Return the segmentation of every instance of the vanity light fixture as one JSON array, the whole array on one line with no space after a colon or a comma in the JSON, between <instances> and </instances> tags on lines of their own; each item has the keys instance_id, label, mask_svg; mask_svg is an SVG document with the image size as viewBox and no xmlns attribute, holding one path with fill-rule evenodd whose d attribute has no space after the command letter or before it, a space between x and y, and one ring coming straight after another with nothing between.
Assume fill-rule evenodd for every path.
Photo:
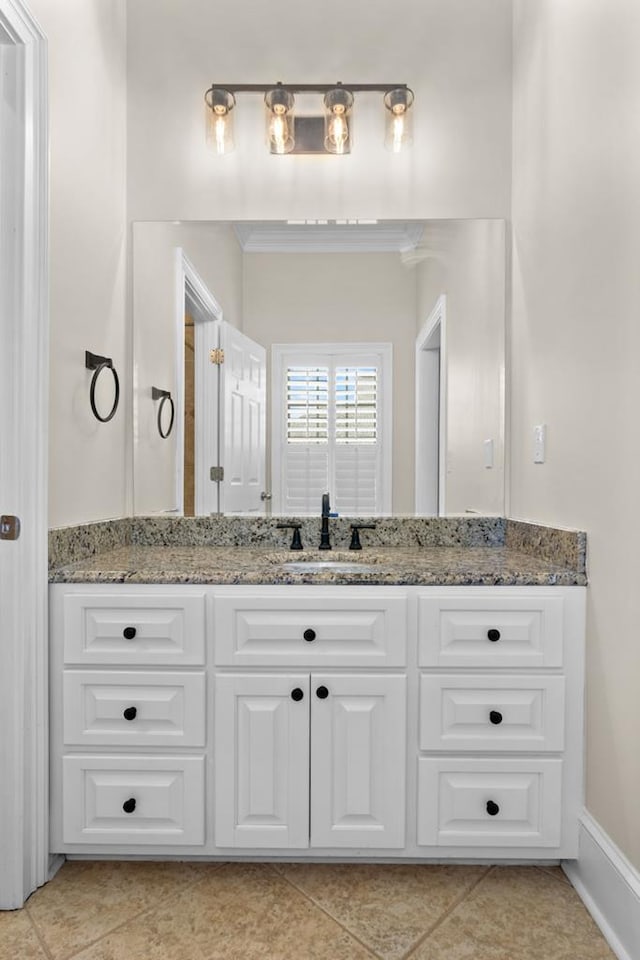
<instances>
[{"instance_id":1,"label":"vanity light fixture","mask_svg":"<svg viewBox=\"0 0 640 960\"><path fill-rule=\"evenodd\" d=\"M410 109L414 99L413 93L409 88L403 87L388 91L384 97L384 103L386 110L385 137L385 146L393 152L398 153L407 145L412 142L412 116Z\"/></svg>"},{"instance_id":2,"label":"vanity light fixture","mask_svg":"<svg viewBox=\"0 0 640 960\"><path fill-rule=\"evenodd\" d=\"M233 128L233 116L232 112L235 106L235 98L232 92L225 88L212 86L205 94L206 112L206 138L208 144L216 154L221 155L229 153L234 149Z\"/></svg>"},{"instance_id":3,"label":"vanity light fixture","mask_svg":"<svg viewBox=\"0 0 640 960\"><path fill-rule=\"evenodd\" d=\"M387 113L385 129L385 144L396 154L411 142L411 109L415 96L406 84L284 84L278 81L275 85L253 84L214 84L205 92L207 141L217 155L225 154L234 149L233 128L233 112L238 94L263 94L266 112L266 133L269 150L273 155L298 154L323 154L345 155L350 153L352 145L352 115L355 93L382 92ZM323 95L324 115L294 116L295 94L319 93Z\"/></svg>"}]
</instances>

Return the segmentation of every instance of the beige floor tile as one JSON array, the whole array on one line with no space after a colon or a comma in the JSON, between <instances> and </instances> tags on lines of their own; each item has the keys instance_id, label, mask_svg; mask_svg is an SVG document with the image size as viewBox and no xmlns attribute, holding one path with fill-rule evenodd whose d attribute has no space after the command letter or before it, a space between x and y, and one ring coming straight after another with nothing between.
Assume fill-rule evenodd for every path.
<instances>
[{"instance_id":1,"label":"beige floor tile","mask_svg":"<svg viewBox=\"0 0 640 960\"><path fill-rule=\"evenodd\" d=\"M567 884L571 886L571 884L567 876L562 869L558 866L552 866L546 867L542 866L537 868L544 872L553 877L559 881Z\"/></svg>"},{"instance_id":2,"label":"beige floor tile","mask_svg":"<svg viewBox=\"0 0 640 960\"><path fill-rule=\"evenodd\" d=\"M411 960L616 960L572 887L535 868L498 867L493 869L411 956Z\"/></svg>"},{"instance_id":3,"label":"beige floor tile","mask_svg":"<svg viewBox=\"0 0 640 960\"><path fill-rule=\"evenodd\" d=\"M47 960L46 955L39 941L28 914L26 910L0 912L0 960Z\"/></svg>"},{"instance_id":4,"label":"beige floor tile","mask_svg":"<svg viewBox=\"0 0 640 960\"><path fill-rule=\"evenodd\" d=\"M267 865L228 864L165 904L162 908L132 921L80 954L76 960L218 960L355 960L371 960L371 954L364 949L339 926L319 910Z\"/></svg>"},{"instance_id":5,"label":"beige floor tile","mask_svg":"<svg viewBox=\"0 0 640 960\"><path fill-rule=\"evenodd\" d=\"M283 875L328 912L363 942L387 960L397 960L486 872L486 867L419 865L310 864L292 864L285 867Z\"/></svg>"},{"instance_id":6,"label":"beige floor tile","mask_svg":"<svg viewBox=\"0 0 640 960\"><path fill-rule=\"evenodd\" d=\"M39 890L29 899L27 908L52 956L57 960L65 958L170 895L181 892L187 884L192 883L208 870L216 870L219 866L212 864L194 864L174 862L97 862L75 861L66 863L51 882Z\"/></svg>"}]
</instances>

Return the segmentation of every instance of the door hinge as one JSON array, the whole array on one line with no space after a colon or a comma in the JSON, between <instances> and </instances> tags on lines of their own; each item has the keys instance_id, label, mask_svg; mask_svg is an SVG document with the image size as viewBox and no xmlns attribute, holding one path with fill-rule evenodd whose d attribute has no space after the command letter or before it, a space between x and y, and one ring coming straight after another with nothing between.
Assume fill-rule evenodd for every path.
<instances>
[{"instance_id":1,"label":"door hinge","mask_svg":"<svg viewBox=\"0 0 640 960\"><path fill-rule=\"evenodd\" d=\"M0 515L0 540L9 540L13 541L18 539L20 535L21 523L19 517L12 515Z\"/></svg>"},{"instance_id":2,"label":"door hinge","mask_svg":"<svg viewBox=\"0 0 640 960\"><path fill-rule=\"evenodd\" d=\"M221 466L215 466L210 468L210 480L216 482L222 482L224 479L224 468Z\"/></svg>"},{"instance_id":3,"label":"door hinge","mask_svg":"<svg viewBox=\"0 0 640 960\"><path fill-rule=\"evenodd\" d=\"M220 365L224 363L225 356L224 355L224 349L220 348L210 349L210 362L213 364Z\"/></svg>"}]
</instances>

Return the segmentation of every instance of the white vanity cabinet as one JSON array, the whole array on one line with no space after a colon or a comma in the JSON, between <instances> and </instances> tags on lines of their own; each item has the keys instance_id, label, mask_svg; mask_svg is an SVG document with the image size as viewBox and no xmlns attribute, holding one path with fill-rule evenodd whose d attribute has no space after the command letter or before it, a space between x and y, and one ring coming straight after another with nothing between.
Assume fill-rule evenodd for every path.
<instances>
[{"instance_id":1,"label":"white vanity cabinet","mask_svg":"<svg viewBox=\"0 0 640 960\"><path fill-rule=\"evenodd\" d=\"M51 767L52 851L70 855L313 858L540 860L575 857L582 794L584 587L444 587L345 585L202 586L192 585L55 584L51 588Z\"/></svg>"}]
</instances>

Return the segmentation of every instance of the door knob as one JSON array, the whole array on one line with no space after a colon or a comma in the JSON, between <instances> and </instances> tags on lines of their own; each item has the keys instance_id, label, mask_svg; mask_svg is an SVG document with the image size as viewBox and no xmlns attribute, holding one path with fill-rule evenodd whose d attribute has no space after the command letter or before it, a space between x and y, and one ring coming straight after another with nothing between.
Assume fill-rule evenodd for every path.
<instances>
[{"instance_id":1,"label":"door knob","mask_svg":"<svg viewBox=\"0 0 640 960\"><path fill-rule=\"evenodd\" d=\"M319 699L325 699L329 696L329 692L327 687L322 685L317 688L316 694Z\"/></svg>"}]
</instances>

